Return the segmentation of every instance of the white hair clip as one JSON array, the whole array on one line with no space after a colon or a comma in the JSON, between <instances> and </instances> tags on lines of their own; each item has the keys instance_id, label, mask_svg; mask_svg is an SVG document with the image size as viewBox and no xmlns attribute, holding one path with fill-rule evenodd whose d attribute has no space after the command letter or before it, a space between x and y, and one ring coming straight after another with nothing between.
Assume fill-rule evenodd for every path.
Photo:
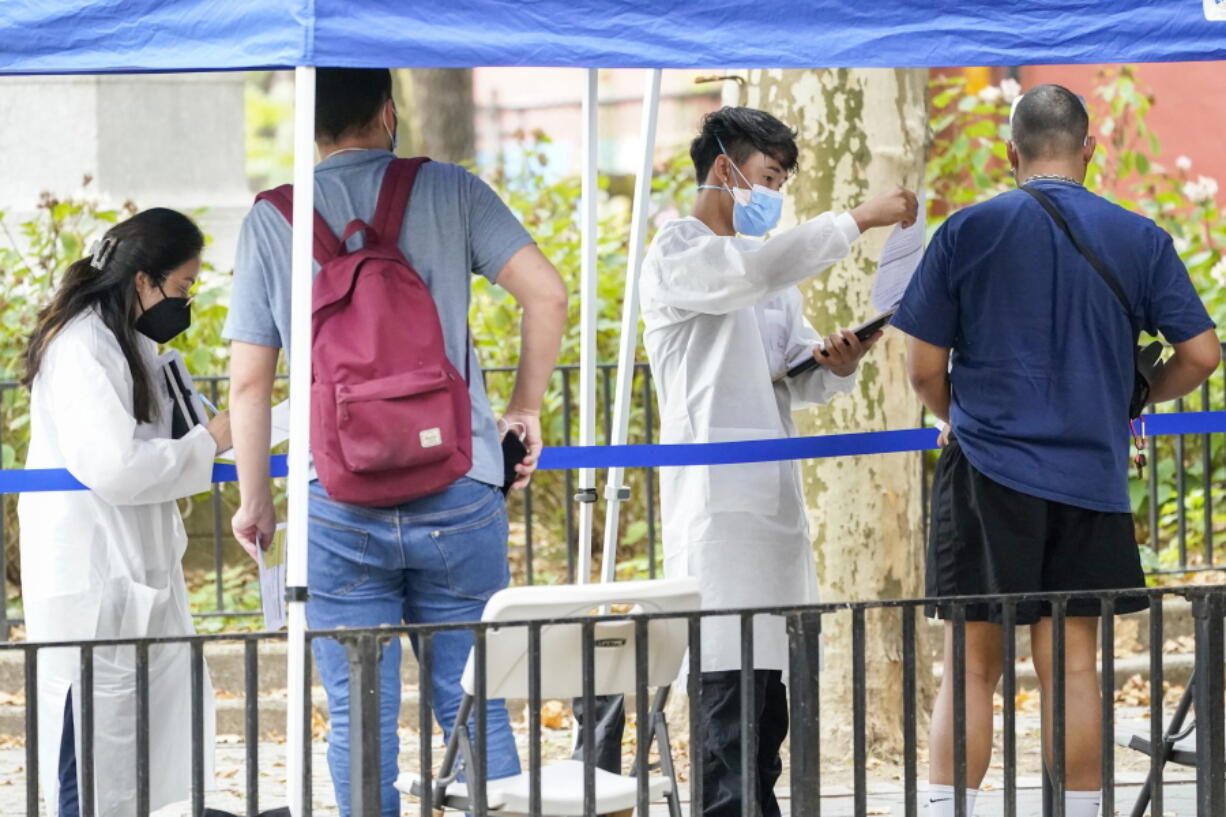
<instances>
[{"instance_id":1,"label":"white hair clip","mask_svg":"<svg viewBox=\"0 0 1226 817\"><path fill-rule=\"evenodd\" d=\"M90 266L95 269L101 271L113 255L118 242L115 238L104 238L94 242L91 248L91 257Z\"/></svg>"}]
</instances>

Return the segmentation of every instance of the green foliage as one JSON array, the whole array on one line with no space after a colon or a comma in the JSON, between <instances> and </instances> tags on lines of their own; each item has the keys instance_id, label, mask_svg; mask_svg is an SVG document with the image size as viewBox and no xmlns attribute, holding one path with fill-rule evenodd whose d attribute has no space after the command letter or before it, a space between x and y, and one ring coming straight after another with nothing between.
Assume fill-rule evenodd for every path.
<instances>
[{"instance_id":1,"label":"green foliage","mask_svg":"<svg viewBox=\"0 0 1226 817\"><path fill-rule=\"evenodd\" d=\"M293 158L293 103L294 89L291 73L276 71L253 71L247 73L244 88L247 172L250 183L254 189L263 189L292 180Z\"/></svg>"},{"instance_id":2,"label":"green foliage","mask_svg":"<svg viewBox=\"0 0 1226 817\"><path fill-rule=\"evenodd\" d=\"M1195 162L1183 156L1167 163L1147 119L1156 100L1140 83L1131 66L1113 66L1100 71L1090 100L1091 132L1100 143L1087 174L1086 186L1128 209L1148 217L1173 236L1174 243L1211 315L1220 324L1226 321L1226 282L1226 223L1215 200L1216 181L1190 172ZM940 77L931 82L931 130L934 135L926 174L930 230L934 230L950 212L1014 188L1003 143L1010 136L1008 118L1013 88L989 88L971 95L963 77ZM1157 530L1150 530L1149 484L1132 477L1130 490L1141 542L1149 541L1147 569L1171 570L1179 566L1178 532L1180 525L1176 461L1182 455L1188 493L1184 505L1189 563L1199 563L1204 548L1203 439L1188 439L1179 444L1171 440L1151 440L1150 459L1157 467ZM1223 409L1223 398L1215 389L1207 406L1190 397L1188 408ZM1212 463L1222 462L1223 446L1220 435L1210 438ZM1226 508L1215 509L1211 522L1216 531L1226 530ZM1210 480L1220 495L1226 470L1217 467ZM1163 411L1182 410L1183 404L1166 404Z\"/></svg>"},{"instance_id":3,"label":"green foliage","mask_svg":"<svg viewBox=\"0 0 1226 817\"><path fill-rule=\"evenodd\" d=\"M257 567L251 559L244 558L239 562L228 565L222 570L222 584L227 609L241 611L262 611ZM188 575L189 603L193 613L208 613L217 609L216 596L215 573L200 571ZM219 616L196 619L196 630L201 633L255 631L263 629L263 618L259 615L241 616Z\"/></svg>"},{"instance_id":4,"label":"green foliage","mask_svg":"<svg viewBox=\"0 0 1226 817\"><path fill-rule=\"evenodd\" d=\"M34 328L38 313L48 302L67 266L87 253L92 241L121 218L137 211L129 201L122 209L106 209L84 198L61 199L45 192L37 204L34 217L15 226L0 211L0 278L3 282L3 308L5 319L0 325L0 372L15 379L23 372L26 341ZM86 176L83 186L87 189L92 180ZM3 467L14 467L7 460Z\"/></svg>"}]
</instances>

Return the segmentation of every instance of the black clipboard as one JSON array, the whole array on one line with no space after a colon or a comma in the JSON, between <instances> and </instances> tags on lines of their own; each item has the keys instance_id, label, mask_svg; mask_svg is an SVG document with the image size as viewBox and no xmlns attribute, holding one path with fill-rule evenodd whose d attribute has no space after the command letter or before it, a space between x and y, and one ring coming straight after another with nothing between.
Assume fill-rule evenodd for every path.
<instances>
[{"instance_id":1,"label":"black clipboard","mask_svg":"<svg viewBox=\"0 0 1226 817\"><path fill-rule=\"evenodd\" d=\"M863 342L867 340L888 325L896 310L889 310L863 323L852 330L856 337ZM810 356L789 368L786 373L786 377L794 377L816 368L820 364L815 356ZM824 349L819 353L823 356L829 356Z\"/></svg>"}]
</instances>

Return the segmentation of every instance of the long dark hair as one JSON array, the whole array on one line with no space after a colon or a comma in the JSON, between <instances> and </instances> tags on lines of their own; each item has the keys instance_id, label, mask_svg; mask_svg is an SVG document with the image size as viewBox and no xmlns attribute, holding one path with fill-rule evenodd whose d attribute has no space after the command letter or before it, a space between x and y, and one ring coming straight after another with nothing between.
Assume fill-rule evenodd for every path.
<instances>
[{"instance_id":1,"label":"long dark hair","mask_svg":"<svg viewBox=\"0 0 1226 817\"><path fill-rule=\"evenodd\" d=\"M155 285L161 285L170 272L199 255L205 242L201 231L187 216L163 207L143 211L107 231L102 241L105 251L99 253L102 269L93 267L94 255L83 257L69 266L50 304L40 312L37 323L28 343L23 384L30 388L39 370L46 348L62 328L84 311L95 307L118 342L131 371L133 382L133 408L136 419L145 424L154 417L150 377L139 353L138 339L133 317L137 302L135 275L143 271Z\"/></svg>"}]
</instances>

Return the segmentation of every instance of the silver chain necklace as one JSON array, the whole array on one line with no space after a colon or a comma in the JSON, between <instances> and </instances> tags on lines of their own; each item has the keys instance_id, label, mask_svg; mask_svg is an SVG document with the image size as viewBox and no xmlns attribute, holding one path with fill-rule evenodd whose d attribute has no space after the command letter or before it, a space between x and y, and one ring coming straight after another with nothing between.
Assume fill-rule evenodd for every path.
<instances>
[{"instance_id":1,"label":"silver chain necklace","mask_svg":"<svg viewBox=\"0 0 1226 817\"><path fill-rule=\"evenodd\" d=\"M368 150L368 148L358 147L346 147L331 152L322 158L321 161L325 161L332 157L342 153Z\"/></svg>"},{"instance_id":2,"label":"silver chain necklace","mask_svg":"<svg viewBox=\"0 0 1226 817\"><path fill-rule=\"evenodd\" d=\"M1021 183L1024 184L1039 180L1047 180L1063 182L1079 186L1083 186L1083 184L1072 178L1057 174L1033 174Z\"/></svg>"}]
</instances>

